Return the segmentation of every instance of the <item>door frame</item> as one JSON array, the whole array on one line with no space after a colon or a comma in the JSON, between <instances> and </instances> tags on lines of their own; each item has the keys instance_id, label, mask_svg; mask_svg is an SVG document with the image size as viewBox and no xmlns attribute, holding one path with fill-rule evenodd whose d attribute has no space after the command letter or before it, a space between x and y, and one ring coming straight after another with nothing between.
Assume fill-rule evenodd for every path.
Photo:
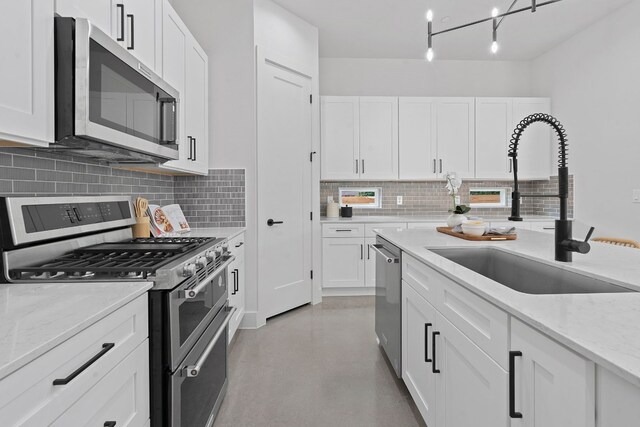
<instances>
[{"instance_id":1,"label":"door frame","mask_svg":"<svg viewBox=\"0 0 640 427\"><path fill-rule=\"evenodd\" d=\"M265 64L269 63L297 74L309 79L313 100L311 107L311 140L310 153L317 152L312 156L311 167L311 187L310 192L312 212L310 254L313 277L311 281L311 294L310 298L312 306L322 302L321 275L321 257L320 196L320 166L319 109L320 103L318 79L318 68L303 64L294 59L275 51L256 45L255 55L256 61L256 85L255 96L256 114L255 118L256 128L256 164L255 185L256 191L260 192L259 179L260 161L258 147L260 135L259 130L260 99L261 83L265 76ZM260 275L260 263L256 260L256 278L257 306L256 321L258 328L266 323L266 313L264 304L266 288L259 286ZM256 244L258 257L261 243L259 229L261 219L258 214L260 208L258 196L256 193Z\"/></svg>"}]
</instances>

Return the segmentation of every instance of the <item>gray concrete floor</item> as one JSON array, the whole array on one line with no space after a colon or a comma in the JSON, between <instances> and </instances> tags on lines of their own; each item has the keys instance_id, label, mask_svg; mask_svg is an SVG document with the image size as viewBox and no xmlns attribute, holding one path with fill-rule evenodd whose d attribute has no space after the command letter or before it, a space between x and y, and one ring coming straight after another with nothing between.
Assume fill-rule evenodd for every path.
<instances>
[{"instance_id":1,"label":"gray concrete floor","mask_svg":"<svg viewBox=\"0 0 640 427\"><path fill-rule=\"evenodd\" d=\"M377 344L374 329L374 297L369 297L324 298L323 303L315 306L305 306L270 319L265 327L255 330L239 330L230 349L230 382L227 394L213 427L318 427L322 426L339 427L402 427L425 426L403 382L396 379Z\"/></svg>"}]
</instances>

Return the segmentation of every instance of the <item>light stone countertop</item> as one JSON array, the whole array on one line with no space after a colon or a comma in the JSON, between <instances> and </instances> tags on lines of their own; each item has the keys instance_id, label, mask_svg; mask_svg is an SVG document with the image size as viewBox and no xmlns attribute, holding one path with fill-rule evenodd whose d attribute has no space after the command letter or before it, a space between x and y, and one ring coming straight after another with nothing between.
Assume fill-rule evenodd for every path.
<instances>
[{"instance_id":1,"label":"light stone countertop","mask_svg":"<svg viewBox=\"0 0 640 427\"><path fill-rule=\"evenodd\" d=\"M431 214L433 215L409 216L354 216L351 218L329 218L325 216L321 217L321 223L378 223L407 222L411 223L428 222L440 222L445 223L450 214ZM543 216L523 216L525 222L550 222L555 220L555 217ZM477 215L481 218L486 221L508 221L507 216L489 216ZM470 213L470 217L477 216Z\"/></svg>"},{"instance_id":2,"label":"light stone countertop","mask_svg":"<svg viewBox=\"0 0 640 427\"><path fill-rule=\"evenodd\" d=\"M186 237L190 236L193 237L212 237L225 238L229 240L237 236L247 229L243 227L219 227L217 228L213 227L211 228L192 228L191 232L181 235Z\"/></svg>"},{"instance_id":3,"label":"light stone countertop","mask_svg":"<svg viewBox=\"0 0 640 427\"><path fill-rule=\"evenodd\" d=\"M20 368L141 295L151 288L151 283L130 282L91 283L78 283L26 284L0 284L0 379Z\"/></svg>"},{"instance_id":4,"label":"light stone countertop","mask_svg":"<svg viewBox=\"0 0 640 427\"><path fill-rule=\"evenodd\" d=\"M404 230L380 227L378 234L451 279L561 343L640 387L640 293L581 294L559 295L534 295L517 292L455 263L428 250L427 247L494 247L588 275L605 279L632 289L640 290L640 250L593 242L590 254L573 254L573 263L562 263L554 261L554 235L523 230L518 233L518 240L503 242L472 242L445 235L434 230Z\"/></svg>"}]
</instances>

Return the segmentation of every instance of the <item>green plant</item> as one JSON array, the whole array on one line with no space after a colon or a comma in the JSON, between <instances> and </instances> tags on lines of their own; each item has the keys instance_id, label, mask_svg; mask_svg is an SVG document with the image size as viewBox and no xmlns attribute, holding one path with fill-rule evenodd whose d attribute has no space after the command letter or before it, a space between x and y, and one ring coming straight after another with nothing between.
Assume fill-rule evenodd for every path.
<instances>
[{"instance_id":1,"label":"green plant","mask_svg":"<svg viewBox=\"0 0 640 427\"><path fill-rule=\"evenodd\" d=\"M451 210L449 211L455 214L464 214L468 213L471 209L471 207L464 205L456 205L454 210L452 212Z\"/></svg>"}]
</instances>

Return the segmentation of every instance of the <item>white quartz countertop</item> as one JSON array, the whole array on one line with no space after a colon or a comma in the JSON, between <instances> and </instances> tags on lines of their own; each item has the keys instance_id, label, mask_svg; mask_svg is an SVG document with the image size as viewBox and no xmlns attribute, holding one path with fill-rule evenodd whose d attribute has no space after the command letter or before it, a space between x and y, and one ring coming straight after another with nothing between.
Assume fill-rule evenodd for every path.
<instances>
[{"instance_id":1,"label":"white quartz countertop","mask_svg":"<svg viewBox=\"0 0 640 427\"><path fill-rule=\"evenodd\" d=\"M217 228L192 228L191 232L185 234L182 236L201 237L215 237L222 238L231 239L237 236L247 229L243 227L219 227Z\"/></svg>"},{"instance_id":2,"label":"white quartz countertop","mask_svg":"<svg viewBox=\"0 0 640 427\"><path fill-rule=\"evenodd\" d=\"M105 283L0 284L0 379L30 362L147 291L152 287L150 283L115 282Z\"/></svg>"},{"instance_id":3,"label":"white quartz countertop","mask_svg":"<svg viewBox=\"0 0 640 427\"><path fill-rule=\"evenodd\" d=\"M414 216L354 216L351 218L329 218L325 216L320 218L322 223L376 223L411 222L417 223L422 222L445 222L449 216L449 214L432 214L434 215ZM555 218L547 216L523 216L524 221L531 222L537 221L540 222L547 222L554 221ZM508 221L507 216L487 216L477 215L480 217L485 221ZM469 216L473 217L477 216L470 213Z\"/></svg>"},{"instance_id":4,"label":"white quartz countertop","mask_svg":"<svg viewBox=\"0 0 640 427\"><path fill-rule=\"evenodd\" d=\"M594 242L590 254L573 254L573 263L562 263L554 261L554 236L532 231L519 231L518 240L502 242L472 242L445 235L434 230L405 230L380 228L378 234L438 271L516 317L598 364L640 386L640 293L581 294L559 295L534 295L517 292L438 255L426 249L441 247L495 247L529 258L533 258L590 276L602 278L629 288L640 290L640 250L620 247Z\"/></svg>"}]
</instances>

